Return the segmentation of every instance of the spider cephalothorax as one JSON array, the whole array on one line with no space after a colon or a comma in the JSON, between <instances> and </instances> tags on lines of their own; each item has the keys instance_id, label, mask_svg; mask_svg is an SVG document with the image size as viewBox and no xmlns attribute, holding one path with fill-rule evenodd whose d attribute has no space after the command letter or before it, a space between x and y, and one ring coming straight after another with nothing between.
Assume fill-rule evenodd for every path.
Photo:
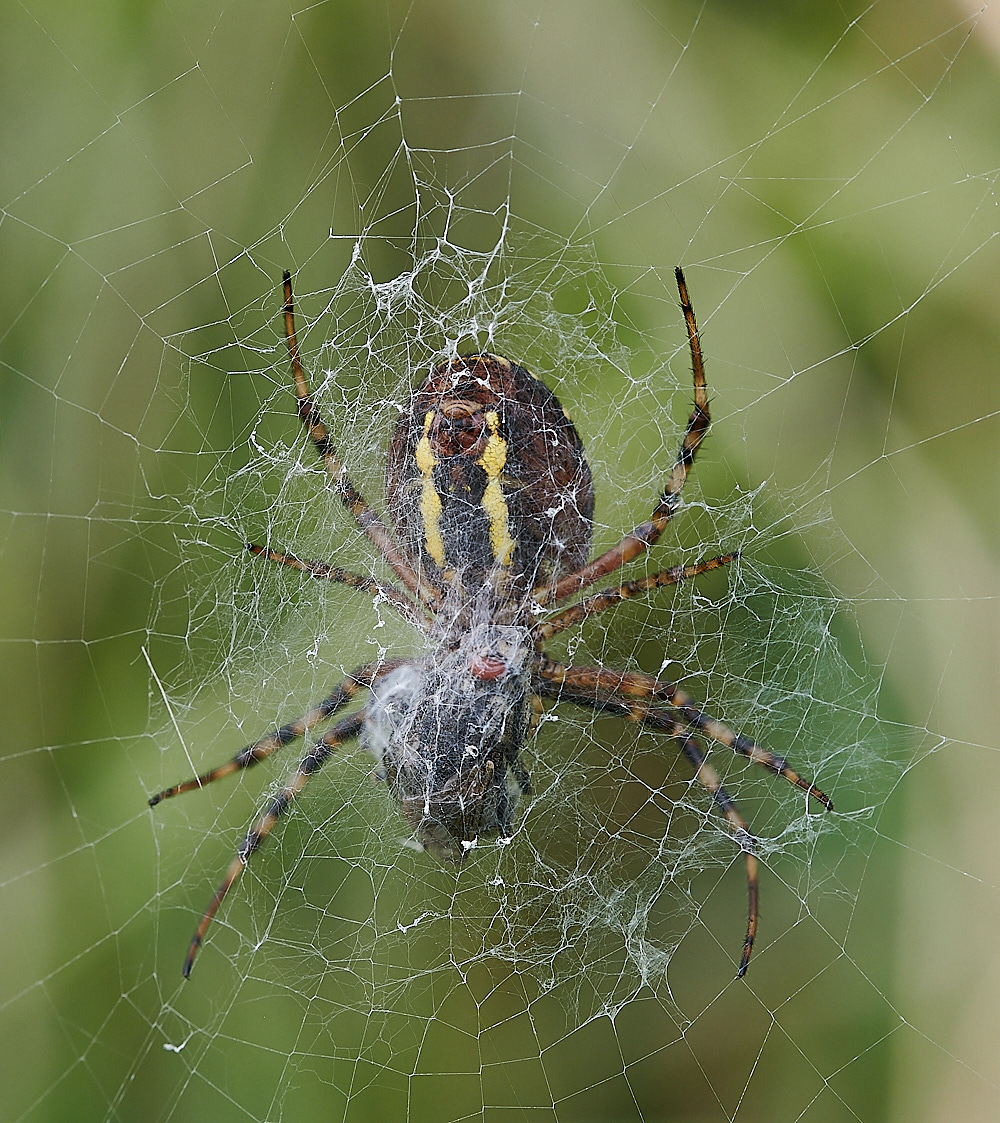
<instances>
[{"instance_id":1,"label":"spider cephalothorax","mask_svg":"<svg viewBox=\"0 0 1000 1123\"><path fill-rule=\"evenodd\" d=\"M725 565L737 555L727 554L688 566L676 566L593 593L545 616L544 611L570 599L654 546L680 503L681 492L710 420L700 338L682 273L675 270L692 360L695 401L678 453L651 517L589 563L594 491L579 435L552 392L522 366L494 353L467 355L437 365L415 390L390 442L385 483L389 526L372 510L341 463L309 389L297 350L290 274L284 276L284 320L300 417L340 498L394 573L399 586L250 543L250 551L312 576L366 590L390 604L426 636L429 652L420 658L383 660L360 667L308 712L248 746L227 763L151 797L150 805L252 765L336 715L366 690L367 704L335 721L315 743L247 835L196 930L183 968L186 977L212 918L245 864L310 778L348 740L359 737L377 760L377 776L386 781L417 841L441 860L459 862L482 840L510 835L515 801L531 784L519 754L537 724L543 698L619 715L672 737L735 832L745 853L749 899L748 924L737 974L746 972L757 928L757 864L752 833L695 738L704 736L781 775L830 810L831 801L784 760L704 713L672 682L633 671L558 663L542 651L545 640L627 599Z\"/></svg>"},{"instance_id":2,"label":"spider cephalothorax","mask_svg":"<svg viewBox=\"0 0 1000 1123\"><path fill-rule=\"evenodd\" d=\"M519 788L527 789L527 777L518 756L527 736L531 715L529 659L533 645L527 628L505 625L485 625L465 633L455 648L439 647L425 659L406 663L376 681L368 702L362 737L367 748L373 753L417 840L441 860L461 861L478 840L511 834L512 816Z\"/></svg>"}]
</instances>

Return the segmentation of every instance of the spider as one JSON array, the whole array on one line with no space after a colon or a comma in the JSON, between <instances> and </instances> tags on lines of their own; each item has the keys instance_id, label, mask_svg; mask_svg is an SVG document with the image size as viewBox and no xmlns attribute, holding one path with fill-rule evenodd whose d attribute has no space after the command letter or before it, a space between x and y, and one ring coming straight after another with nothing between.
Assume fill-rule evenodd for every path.
<instances>
[{"instance_id":1,"label":"spider","mask_svg":"<svg viewBox=\"0 0 1000 1123\"><path fill-rule=\"evenodd\" d=\"M340 746L357 737L372 754L417 842L444 863L460 863L479 840L510 836L517 795L530 793L530 780L519 753L539 723L543 698L614 714L671 737L730 825L745 855L749 915L737 976L747 971L758 924L758 875L754 836L695 737L720 743L804 790L830 811L831 800L778 756L701 711L677 684L634 671L559 663L542 651L544 641L630 598L721 568L738 556L735 552L613 585L556 608L652 548L680 506L683 487L711 420L697 323L681 268L675 270L692 363L695 401L674 465L649 518L608 550L589 562L594 501L592 480L577 431L552 392L525 368L497 354L469 354L438 364L414 391L389 443L385 497L392 529L369 505L342 464L313 398L300 360L294 318L291 274L283 273L284 326L299 415L333 488L398 579L397 585L248 542L249 552L313 577L362 589L388 603L428 637L430 653L417 658L380 660L357 668L322 701L212 770L151 796L150 806L256 764L347 708L357 696L367 691L365 706L337 719L311 747L247 834L194 932L183 967L185 979L214 916L248 861L310 779Z\"/></svg>"}]
</instances>

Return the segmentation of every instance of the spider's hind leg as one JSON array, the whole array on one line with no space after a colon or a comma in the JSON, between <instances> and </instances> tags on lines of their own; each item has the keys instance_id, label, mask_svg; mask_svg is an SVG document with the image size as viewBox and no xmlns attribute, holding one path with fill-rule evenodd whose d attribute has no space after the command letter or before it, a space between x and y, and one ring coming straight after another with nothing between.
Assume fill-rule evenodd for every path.
<instances>
[{"instance_id":1,"label":"spider's hind leg","mask_svg":"<svg viewBox=\"0 0 1000 1123\"><path fill-rule=\"evenodd\" d=\"M616 545L574 572L561 577L553 586L535 590L533 595L541 606L556 604L623 566L656 543L678 508L687 477L711 422L704 365L698 328L682 270L677 266L675 276L688 335L693 377L694 403L673 467L649 519L632 530Z\"/></svg>"},{"instance_id":2,"label":"spider's hind leg","mask_svg":"<svg viewBox=\"0 0 1000 1123\"><path fill-rule=\"evenodd\" d=\"M426 618L415 603L402 592L389 584L322 561L302 560L293 555L248 542L245 548L252 554L263 557L271 562L289 567L314 578L342 584L352 588L366 591L374 597L392 605L406 619L417 628L426 629Z\"/></svg>"},{"instance_id":3,"label":"spider's hind leg","mask_svg":"<svg viewBox=\"0 0 1000 1123\"><path fill-rule=\"evenodd\" d=\"M329 476L332 486L359 526L410 592L432 611L440 607L442 594L431 585L426 576L418 572L404 551L399 548L390 530L370 506L349 475L332 442L328 430L314 399L301 363L295 326L291 274L286 270L283 274L283 313L286 341L291 365L299 418Z\"/></svg>"}]
</instances>

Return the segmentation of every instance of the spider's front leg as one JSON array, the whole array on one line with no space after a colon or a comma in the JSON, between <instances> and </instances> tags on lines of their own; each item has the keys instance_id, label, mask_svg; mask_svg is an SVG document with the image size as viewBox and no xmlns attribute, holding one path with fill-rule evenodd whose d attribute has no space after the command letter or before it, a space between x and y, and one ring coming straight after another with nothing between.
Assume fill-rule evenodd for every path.
<instances>
[{"instance_id":1,"label":"spider's front leg","mask_svg":"<svg viewBox=\"0 0 1000 1123\"><path fill-rule=\"evenodd\" d=\"M148 801L150 808L166 799L201 788L210 783L252 766L268 757L277 750L304 735L348 705L359 692L370 687L376 679L396 669L404 660L368 664L357 669L326 698L297 719L281 726L243 749L229 760L193 778L161 791L150 797Z\"/></svg>"},{"instance_id":2,"label":"spider's front leg","mask_svg":"<svg viewBox=\"0 0 1000 1123\"><path fill-rule=\"evenodd\" d=\"M671 707L668 715L673 722L699 732L774 773L806 792L828 810L833 811L833 803L817 786L792 769L785 758L763 748L717 719L711 717L695 706L693 699L674 684L642 673L612 670L599 666L566 666L540 653L536 658L535 671L545 684L538 687L538 693L578 701L581 694L586 705L596 699L636 720L648 720L644 715L658 713L657 704Z\"/></svg>"},{"instance_id":3,"label":"spider's front leg","mask_svg":"<svg viewBox=\"0 0 1000 1123\"><path fill-rule=\"evenodd\" d=\"M349 704L363 690L368 689L380 678L398 668L405 659L369 664L357 669L325 699L301 717L284 725L245 748L228 761L194 778L157 793L148 800L151 807L168 798L197 789L233 773L253 766L268 757L278 749L302 736ZM189 976L195 955L214 916L251 855L273 828L279 818L302 789L312 774L322 766L335 748L357 735L364 721L364 710L341 719L305 755L279 795L274 798L266 811L247 835L195 932L183 969L184 977Z\"/></svg>"},{"instance_id":4,"label":"spider's front leg","mask_svg":"<svg viewBox=\"0 0 1000 1123\"><path fill-rule=\"evenodd\" d=\"M742 978L746 973L753 948L758 924L759 908L758 870L755 839L747 823L724 788L718 775L709 764L694 739L688 734L678 734L674 739L694 768L696 778L712 796L713 800L732 826L745 857L747 871L748 913L747 929L736 978Z\"/></svg>"},{"instance_id":5,"label":"spider's front leg","mask_svg":"<svg viewBox=\"0 0 1000 1123\"><path fill-rule=\"evenodd\" d=\"M693 706L690 698L671 684L661 683L648 675L608 670L602 667L571 667L556 662L541 653L536 658L533 688L538 694L603 712L614 713L671 736L695 769L695 778L710 794L719 809L731 825L745 857L747 870L748 912L747 930L737 976L746 974L758 925L758 870L754 837L747 823L691 734L691 729L695 728L788 780L832 810L832 802L808 780L803 779L780 758L703 714Z\"/></svg>"},{"instance_id":6,"label":"spider's front leg","mask_svg":"<svg viewBox=\"0 0 1000 1123\"><path fill-rule=\"evenodd\" d=\"M694 768L696 780L708 791L716 805L730 824L745 856L748 897L748 917L746 934L736 977L745 975L752 952L758 924L758 868L755 839L746 821L725 789L717 773L707 762L704 754L688 731L665 711L643 707L638 703L600 699L592 695L577 694L556 688L551 684L538 684L538 689L543 693L564 702L570 702L600 712L620 713L627 718L669 734Z\"/></svg>"},{"instance_id":7,"label":"spider's front leg","mask_svg":"<svg viewBox=\"0 0 1000 1123\"><path fill-rule=\"evenodd\" d=\"M298 796L313 774L320 769L336 748L358 735L364 722L364 711L343 718L310 748L280 793L272 799L268 807L248 833L238 849L237 854L196 928L183 968L184 977L189 978L195 956L215 915L229 891L246 865L251 855L256 851L294 799Z\"/></svg>"}]
</instances>

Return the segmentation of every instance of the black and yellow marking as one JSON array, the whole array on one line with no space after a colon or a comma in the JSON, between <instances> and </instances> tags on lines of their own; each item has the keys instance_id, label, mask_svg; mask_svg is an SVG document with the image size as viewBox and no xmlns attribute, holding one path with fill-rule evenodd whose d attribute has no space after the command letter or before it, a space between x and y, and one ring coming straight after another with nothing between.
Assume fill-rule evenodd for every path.
<instances>
[{"instance_id":1,"label":"black and yellow marking","mask_svg":"<svg viewBox=\"0 0 1000 1123\"><path fill-rule=\"evenodd\" d=\"M424 527L426 548L432 559L442 568L445 564L445 548L440 523L443 506L442 501L433 480L433 470L437 462L431 447L429 433L435 415L433 411L429 411L425 414L423 435L417 445L415 455L417 466L423 478L420 505L420 512Z\"/></svg>"},{"instance_id":2,"label":"black and yellow marking","mask_svg":"<svg viewBox=\"0 0 1000 1123\"><path fill-rule=\"evenodd\" d=\"M488 433L482 454L474 463L485 473L486 481L479 504L487 518L490 547L494 560L505 567L510 565L518 541L511 535L510 513L503 488L502 477L507 461L508 442L500 435L499 415L494 409L484 414ZM430 410L425 413L422 435L415 448L414 458L422 480L419 509L424 531L424 543L428 553L435 563L442 568L446 565L445 536L442 527L444 503L434 478L434 471L439 462L434 453L430 435L436 412Z\"/></svg>"},{"instance_id":3,"label":"black and yellow marking","mask_svg":"<svg viewBox=\"0 0 1000 1123\"><path fill-rule=\"evenodd\" d=\"M501 475L506 465L507 453L507 443L499 434L499 418L496 411L487 411L486 418L489 434L485 450L477 463L487 474L487 483L481 502L489 520L489 533L494 559L504 566L509 566L517 542L510 534L510 516L501 481Z\"/></svg>"}]
</instances>

